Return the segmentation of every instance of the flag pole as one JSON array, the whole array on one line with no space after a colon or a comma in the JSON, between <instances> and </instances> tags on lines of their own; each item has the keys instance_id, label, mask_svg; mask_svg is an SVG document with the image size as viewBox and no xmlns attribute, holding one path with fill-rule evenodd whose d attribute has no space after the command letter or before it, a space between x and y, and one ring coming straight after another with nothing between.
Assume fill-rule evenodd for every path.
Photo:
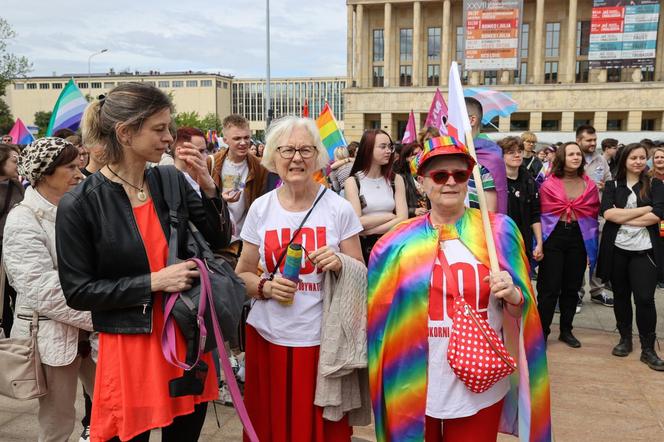
<instances>
[{"instance_id":1,"label":"flag pole","mask_svg":"<svg viewBox=\"0 0 664 442\"><path fill-rule=\"evenodd\" d=\"M476 164L473 170L473 176L479 202L485 238L489 259L491 273L498 273L500 269L496 248L490 221L486 198L482 184L479 162L477 160L477 156L471 131L466 131L465 136L468 149L470 154L475 159Z\"/></svg>"}]
</instances>

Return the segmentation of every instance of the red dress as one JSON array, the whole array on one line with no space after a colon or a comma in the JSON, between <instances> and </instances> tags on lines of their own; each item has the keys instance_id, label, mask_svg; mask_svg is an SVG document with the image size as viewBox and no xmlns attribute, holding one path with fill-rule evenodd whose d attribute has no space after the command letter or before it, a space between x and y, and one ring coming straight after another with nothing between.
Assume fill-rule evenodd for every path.
<instances>
[{"instance_id":1,"label":"red dress","mask_svg":"<svg viewBox=\"0 0 664 442\"><path fill-rule=\"evenodd\" d=\"M91 440L96 441L106 441L118 435L121 440L128 440L151 429L168 426L175 417L192 413L196 404L218 399L218 388L211 353L204 354L202 358L208 365L209 369L203 394L199 396L169 397L169 380L183 376L183 370L168 363L163 356L160 339L164 321L163 312L163 298L161 294L153 294L153 325L151 334L121 334L99 333L99 351L96 374L91 423ZM151 272L158 271L166 266L168 254L168 245L152 201L132 209L147 253ZM184 338L177 329L177 348L179 360L183 360L186 349Z\"/></svg>"}]
</instances>

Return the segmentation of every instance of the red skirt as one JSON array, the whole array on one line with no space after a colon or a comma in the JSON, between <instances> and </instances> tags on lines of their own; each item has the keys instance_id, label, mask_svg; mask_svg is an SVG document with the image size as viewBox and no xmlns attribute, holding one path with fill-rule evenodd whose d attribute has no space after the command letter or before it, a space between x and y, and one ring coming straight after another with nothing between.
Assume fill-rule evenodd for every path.
<instances>
[{"instance_id":1,"label":"red skirt","mask_svg":"<svg viewBox=\"0 0 664 442\"><path fill-rule=\"evenodd\" d=\"M349 425L347 415L340 422L334 422L323 419L323 408L313 405L315 393L319 353L319 346L307 347L287 347L273 344L264 339L253 327L247 324L245 363L246 376L244 401L249 415L261 442L349 442L352 435L352 429ZM245 434L244 440L249 441Z\"/></svg>"}]
</instances>

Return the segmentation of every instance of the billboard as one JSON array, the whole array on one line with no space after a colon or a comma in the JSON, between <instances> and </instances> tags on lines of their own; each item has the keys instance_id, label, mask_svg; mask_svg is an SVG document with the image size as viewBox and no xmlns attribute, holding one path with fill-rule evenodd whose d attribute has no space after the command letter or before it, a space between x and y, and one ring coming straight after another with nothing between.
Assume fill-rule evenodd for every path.
<instances>
[{"instance_id":1,"label":"billboard","mask_svg":"<svg viewBox=\"0 0 664 442\"><path fill-rule=\"evenodd\" d=\"M593 4L588 58L590 62L590 68L628 67L649 67L654 66L656 53L657 31L658 27L660 6L658 0L594 0Z\"/></svg>"},{"instance_id":2,"label":"billboard","mask_svg":"<svg viewBox=\"0 0 664 442\"><path fill-rule=\"evenodd\" d=\"M465 31L464 54L464 70L471 71L500 70L518 70L519 56L520 31L522 18L523 0L464 0L464 23Z\"/></svg>"}]
</instances>

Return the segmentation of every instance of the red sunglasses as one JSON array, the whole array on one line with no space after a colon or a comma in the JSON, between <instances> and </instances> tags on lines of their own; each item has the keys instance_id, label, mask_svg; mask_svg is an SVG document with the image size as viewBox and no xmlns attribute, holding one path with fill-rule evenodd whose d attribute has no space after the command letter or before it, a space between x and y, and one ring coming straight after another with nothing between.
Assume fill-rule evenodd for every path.
<instances>
[{"instance_id":1,"label":"red sunglasses","mask_svg":"<svg viewBox=\"0 0 664 442\"><path fill-rule=\"evenodd\" d=\"M446 184L451 176L454 178L455 183L465 183L469 178L472 172L472 169L456 170L444 170L434 170L427 173L426 176L430 177L436 184Z\"/></svg>"}]
</instances>

